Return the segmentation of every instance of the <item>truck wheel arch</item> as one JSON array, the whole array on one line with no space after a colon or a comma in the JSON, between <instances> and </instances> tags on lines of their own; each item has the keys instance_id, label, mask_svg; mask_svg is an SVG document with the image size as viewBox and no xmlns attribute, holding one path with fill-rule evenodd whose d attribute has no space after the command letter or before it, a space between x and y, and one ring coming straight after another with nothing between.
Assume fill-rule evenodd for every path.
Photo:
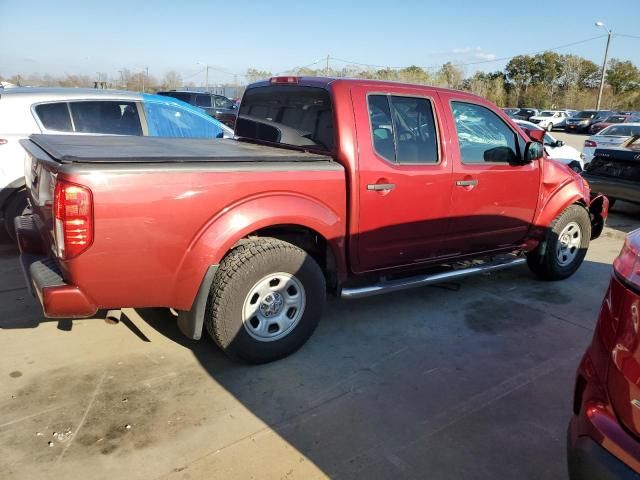
<instances>
[{"instance_id":1,"label":"truck wheel arch","mask_svg":"<svg viewBox=\"0 0 640 480\"><path fill-rule=\"evenodd\" d=\"M317 235L327 247L329 261L335 262L337 279L343 278L346 270L344 235L345 218L326 205L314 199L299 194L287 193L279 193L246 199L214 216L200 231L194 238L180 264L176 273L173 291L173 303L179 309L189 310L210 266L217 265L236 246L245 239L251 236L275 236L282 239L293 232Z\"/></svg>"}]
</instances>

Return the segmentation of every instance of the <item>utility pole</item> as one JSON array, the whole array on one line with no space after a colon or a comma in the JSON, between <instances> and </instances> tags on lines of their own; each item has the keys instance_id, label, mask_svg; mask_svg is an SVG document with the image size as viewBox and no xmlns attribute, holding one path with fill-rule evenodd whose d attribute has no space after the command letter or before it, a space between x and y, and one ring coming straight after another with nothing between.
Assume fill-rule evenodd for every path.
<instances>
[{"instance_id":1,"label":"utility pole","mask_svg":"<svg viewBox=\"0 0 640 480\"><path fill-rule=\"evenodd\" d=\"M600 110L602 96L603 92L606 70L608 52L612 35L612 29L607 29L608 34L604 58L602 68L599 90L597 101L596 110ZM599 21L594 24L598 27L602 27L606 28L605 24Z\"/></svg>"},{"instance_id":2,"label":"utility pole","mask_svg":"<svg viewBox=\"0 0 640 480\"><path fill-rule=\"evenodd\" d=\"M205 72L206 70L205 77L205 82L206 90L208 93L209 89L209 65L207 64L205 64Z\"/></svg>"},{"instance_id":3,"label":"utility pole","mask_svg":"<svg viewBox=\"0 0 640 480\"><path fill-rule=\"evenodd\" d=\"M325 72L325 76L328 76L329 74L329 63L330 57L331 56L327 55L326 60Z\"/></svg>"},{"instance_id":4,"label":"utility pole","mask_svg":"<svg viewBox=\"0 0 640 480\"><path fill-rule=\"evenodd\" d=\"M120 75L120 87L121 89L124 85L124 79L123 72L122 70L118 70L118 71Z\"/></svg>"},{"instance_id":5,"label":"utility pole","mask_svg":"<svg viewBox=\"0 0 640 480\"><path fill-rule=\"evenodd\" d=\"M148 86L148 66L145 67L145 72L143 77L142 88L143 93L145 93L145 82Z\"/></svg>"}]
</instances>

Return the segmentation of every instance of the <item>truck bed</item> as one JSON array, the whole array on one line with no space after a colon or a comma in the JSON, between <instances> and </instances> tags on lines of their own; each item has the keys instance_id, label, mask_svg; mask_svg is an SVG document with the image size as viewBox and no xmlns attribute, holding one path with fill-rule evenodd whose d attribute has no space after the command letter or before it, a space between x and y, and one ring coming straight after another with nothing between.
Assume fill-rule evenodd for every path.
<instances>
[{"instance_id":1,"label":"truck bed","mask_svg":"<svg viewBox=\"0 0 640 480\"><path fill-rule=\"evenodd\" d=\"M290 149L273 147L229 139L159 138L161 137L56 135L36 134L29 136L30 140L58 162L66 164L77 163L136 163L247 162L325 162L332 161L330 156Z\"/></svg>"}]
</instances>

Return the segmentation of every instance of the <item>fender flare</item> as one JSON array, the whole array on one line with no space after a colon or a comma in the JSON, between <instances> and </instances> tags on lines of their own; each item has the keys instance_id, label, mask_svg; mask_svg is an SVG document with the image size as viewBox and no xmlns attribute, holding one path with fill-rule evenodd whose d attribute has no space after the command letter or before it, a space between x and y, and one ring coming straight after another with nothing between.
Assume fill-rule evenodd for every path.
<instances>
[{"instance_id":1,"label":"fender flare","mask_svg":"<svg viewBox=\"0 0 640 480\"><path fill-rule=\"evenodd\" d=\"M187 250L177 270L173 288L173 303L179 309L190 310L209 267L218 265L231 248L243 238L260 229L281 225L292 225L301 226L315 231L325 239L335 258L338 272L343 271L346 267L344 242L345 228L344 218L320 201L302 194L289 192L276 192L247 198L224 209L210 219L196 235Z\"/></svg>"}]
</instances>

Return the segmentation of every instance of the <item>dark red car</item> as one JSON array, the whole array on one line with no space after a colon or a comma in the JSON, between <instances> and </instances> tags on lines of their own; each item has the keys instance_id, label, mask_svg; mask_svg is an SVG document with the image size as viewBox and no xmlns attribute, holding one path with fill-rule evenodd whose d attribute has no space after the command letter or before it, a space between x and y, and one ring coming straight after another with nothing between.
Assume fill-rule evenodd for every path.
<instances>
[{"instance_id":1,"label":"dark red car","mask_svg":"<svg viewBox=\"0 0 640 480\"><path fill-rule=\"evenodd\" d=\"M612 278L603 302L593 339L578 368L573 405L574 413L570 423L568 435L568 455L570 479L640 479L640 463L640 230L635 230L627 238L621 252L614 262Z\"/></svg>"},{"instance_id":2,"label":"dark red car","mask_svg":"<svg viewBox=\"0 0 640 480\"><path fill-rule=\"evenodd\" d=\"M615 114L608 117L602 122L594 123L589 129L589 134L595 134L607 127L614 124L625 123L627 122L638 121L640 118L632 115L622 114Z\"/></svg>"}]
</instances>

